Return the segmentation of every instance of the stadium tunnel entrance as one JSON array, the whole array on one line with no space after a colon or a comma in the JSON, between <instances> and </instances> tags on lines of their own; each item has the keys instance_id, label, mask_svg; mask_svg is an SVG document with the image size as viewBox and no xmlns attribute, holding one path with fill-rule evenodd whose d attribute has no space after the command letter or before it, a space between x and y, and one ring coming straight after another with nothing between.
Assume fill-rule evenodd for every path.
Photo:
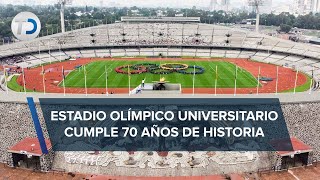
<instances>
[{"instance_id":1,"label":"stadium tunnel entrance","mask_svg":"<svg viewBox=\"0 0 320 180\"><path fill-rule=\"evenodd\" d=\"M294 151L277 151L276 154L276 159L275 170L279 171L283 170L287 170L292 168L306 166L312 165L313 152L312 148L308 145L305 144L301 141L296 138L291 138L291 142L293 150Z\"/></svg>"},{"instance_id":2,"label":"stadium tunnel entrance","mask_svg":"<svg viewBox=\"0 0 320 180\"><path fill-rule=\"evenodd\" d=\"M35 170L40 170L40 160L39 156L34 156L26 154L22 154L25 152L20 152L22 153L12 153L12 155L13 167L17 167L30 169Z\"/></svg>"},{"instance_id":3,"label":"stadium tunnel entrance","mask_svg":"<svg viewBox=\"0 0 320 180\"><path fill-rule=\"evenodd\" d=\"M283 155L282 160L281 170L288 169L296 167L307 166L308 164L308 162L309 152L305 152L307 153L295 154L288 156L284 156Z\"/></svg>"},{"instance_id":4,"label":"stadium tunnel entrance","mask_svg":"<svg viewBox=\"0 0 320 180\"><path fill-rule=\"evenodd\" d=\"M52 166L54 155L52 149L51 143L47 138L46 143L49 153L47 154L43 154L40 147L40 144L37 138L25 138L8 149L8 158L7 165L11 167L14 167L30 169L40 171L46 172L50 170Z\"/></svg>"}]
</instances>

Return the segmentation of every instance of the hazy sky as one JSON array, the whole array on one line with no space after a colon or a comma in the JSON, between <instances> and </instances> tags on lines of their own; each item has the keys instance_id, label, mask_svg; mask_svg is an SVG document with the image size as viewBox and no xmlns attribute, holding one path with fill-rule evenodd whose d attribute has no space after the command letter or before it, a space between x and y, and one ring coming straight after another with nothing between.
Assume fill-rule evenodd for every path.
<instances>
[{"instance_id":1,"label":"hazy sky","mask_svg":"<svg viewBox=\"0 0 320 180\"><path fill-rule=\"evenodd\" d=\"M205 7L209 6L210 2L210 0L73 0L73 5L77 5L82 6L88 5L99 6L101 3L105 6L133 6L154 7L190 7L194 6L201 7ZM53 4L59 0L1 0L3 5L4 4L38 4L40 5ZM246 6L247 4L247 0L230 0L230 5L233 7L237 7ZM273 0L273 6L278 6L284 4L288 4L292 3L293 0ZM220 0L218 0L219 3Z\"/></svg>"}]
</instances>

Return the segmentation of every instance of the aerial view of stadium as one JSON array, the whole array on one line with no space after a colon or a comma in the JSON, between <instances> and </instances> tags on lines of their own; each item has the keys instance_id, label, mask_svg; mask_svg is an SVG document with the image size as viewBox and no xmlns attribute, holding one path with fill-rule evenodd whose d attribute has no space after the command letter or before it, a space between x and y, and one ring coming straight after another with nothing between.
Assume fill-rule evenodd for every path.
<instances>
[{"instance_id":1,"label":"aerial view of stadium","mask_svg":"<svg viewBox=\"0 0 320 180\"><path fill-rule=\"evenodd\" d=\"M319 118L320 104L320 48L319 43L320 27L313 25L320 21L320 6L318 0L308 1L292 0L286 3L268 0L212 0L192 1L168 0L147 2L96 0L92 2L66 0L0 1L0 111L0 179L120 179L218 179L242 180L247 179L277 180L296 179L313 180L320 179L320 122ZM183 121L191 128L214 127L252 129L247 135L239 138L234 130L232 135L222 135L207 139L194 133L187 136L170 136L159 130L156 140L135 136L144 127L155 128L161 127L184 128ZM183 111L190 114L196 111L204 112L184 119L180 116L176 119L164 115L157 125L152 119L154 112L178 114ZM245 118L227 112L256 112L253 122L242 122ZM118 134L124 139L118 139L116 128L122 128L129 125L128 132ZM77 132L77 128L94 128L105 127L102 131L85 130ZM273 124L271 114L276 112L277 124ZM147 112L147 114L134 114L130 120L130 112ZM213 116L213 109L226 114ZM259 139L259 127L265 128ZM186 133L180 129L171 133ZM222 120L211 120L222 115ZM90 114L89 119L86 115L80 113ZM99 133L105 137L98 137Z\"/></svg>"}]
</instances>

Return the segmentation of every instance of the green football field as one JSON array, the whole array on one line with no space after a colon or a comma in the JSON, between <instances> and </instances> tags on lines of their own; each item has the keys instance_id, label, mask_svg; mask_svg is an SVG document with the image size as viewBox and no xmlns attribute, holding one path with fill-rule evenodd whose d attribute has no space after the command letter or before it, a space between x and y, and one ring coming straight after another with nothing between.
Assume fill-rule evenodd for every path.
<instances>
[{"instance_id":1,"label":"green football field","mask_svg":"<svg viewBox=\"0 0 320 180\"><path fill-rule=\"evenodd\" d=\"M129 79L127 74L120 74L115 71L115 68L119 66L132 65L142 63L162 64L167 63L182 63L190 66L200 66L205 69L205 73L195 75L195 88L211 88L215 87L216 73L216 65L218 69L217 88L234 88L235 82L236 66L232 63L220 61L180 61L176 62L160 61L162 62L156 61L148 62L144 60L138 61L126 61L116 60L112 61L108 60L109 61L98 61L90 63L85 66L86 72L87 88L102 88L106 87L106 76L105 69L107 66L108 78L108 87L113 88L123 88L128 87ZM175 72L171 74L163 75L148 73L136 74L130 75L130 83L132 88L136 87L141 84L141 82L145 77L145 83L151 83L154 81L159 81L160 78L164 78L171 83L180 83L183 88L191 88L193 85L193 74L183 74ZM85 82L84 67L73 71L68 74L65 79L65 87L85 87ZM237 75L237 88L248 88L257 86L257 81L255 77L245 70L238 68ZM193 72L193 67L187 70ZM125 72L129 70L124 67ZM60 82L60 86L64 85Z\"/></svg>"}]
</instances>

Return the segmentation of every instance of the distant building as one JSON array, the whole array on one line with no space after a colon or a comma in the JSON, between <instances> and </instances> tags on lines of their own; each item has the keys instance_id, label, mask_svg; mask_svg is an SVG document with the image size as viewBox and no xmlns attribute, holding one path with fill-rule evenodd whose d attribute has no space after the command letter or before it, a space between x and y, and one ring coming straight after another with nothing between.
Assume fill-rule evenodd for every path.
<instances>
[{"instance_id":1,"label":"distant building","mask_svg":"<svg viewBox=\"0 0 320 180\"><path fill-rule=\"evenodd\" d=\"M256 23L256 19L245 19L241 21L240 24L254 25Z\"/></svg>"},{"instance_id":2,"label":"distant building","mask_svg":"<svg viewBox=\"0 0 320 180\"><path fill-rule=\"evenodd\" d=\"M209 10L212 11L216 11L217 10L218 2L217 0L211 0Z\"/></svg>"},{"instance_id":3,"label":"distant building","mask_svg":"<svg viewBox=\"0 0 320 180\"><path fill-rule=\"evenodd\" d=\"M153 23L169 22L174 23L199 23L200 21L200 17L129 17L125 16L120 18L122 22L135 23L148 23L146 22Z\"/></svg>"},{"instance_id":4,"label":"distant building","mask_svg":"<svg viewBox=\"0 0 320 180\"><path fill-rule=\"evenodd\" d=\"M316 13L320 12L320 0L295 0L294 3L294 13L298 15L302 15L312 13Z\"/></svg>"},{"instance_id":5,"label":"distant building","mask_svg":"<svg viewBox=\"0 0 320 180\"><path fill-rule=\"evenodd\" d=\"M284 12L286 13L290 13L294 12L292 10L292 6L285 4L284 5L278 6L273 9L272 12L273 13L277 15L278 15Z\"/></svg>"},{"instance_id":6,"label":"distant building","mask_svg":"<svg viewBox=\"0 0 320 180\"><path fill-rule=\"evenodd\" d=\"M304 14L305 12L305 0L295 0L294 3L294 13L300 15L300 14Z\"/></svg>"},{"instance_id":7,"label":"distant building","mask_svg":"<svg viewBox=\"0 0 320 180\"><path fill-rule=\"evenodd\" d=\"M320 12L320 0L310 0L312 1L311 4L311 10L313 13L317 13Z\"/></svg>"},{"instance_id":8,"label":"distant building","mask_svg":"<svg viewBox=\"0 0 320 180\"><path fill-rule=\"evenodd\" d=\"M221 5L220 3L222 10L227 11L229 11L230 5L230 0L221 0Z\"/></svg>"},{"instance_id":9,"label":"distant building","mask_svg":"<svg viewBox=\"0 0 320 180\"><path fill-rule=\"evenodd\" d=\"M133 10L131 10L132 15L135 16L140 16L139 12L140 13L141 12L137 9Z\"/></svg>"},{"instance_id":10,"label":"distant building","mask_svg":"<svg viewBox=\"0 0 320 180\"><path fill-rule=\"evenodd\" d=\"M231 7L230 0L210 0L210 5L205 9L212 11L217 11L221 10L226 11L230 11Z\"/></svg>"},{"instance_id":11,"label":"distant building","mask_svg":"<svg viewBox=\"0 0 320 180\"><path fill-rule=\"evenodd\" d=\"M175 17L184 17L184 14L182 13L179 13L175 14Z\"/></svg>"},{"instance_id":12,"label":"distant building","mask_svg":"<svg viewBox=\"0 0 320 180\"><path fill-rule=\"evenodd\" d=\"M263 4L260 8L260 13L263 14L270 14L272 11L272 0L265 0Z\"/></svg>"},{"instance_id":13,"label":"distant building","mask_svg":"<svg viewBox=\"0 0 320 180\"><path fill-rule=\"evenodd\" d=\"M162 10L158 10L156 11L157 17L161 17L165 16L163 11Z\"/></svg>"}]
</instances>

